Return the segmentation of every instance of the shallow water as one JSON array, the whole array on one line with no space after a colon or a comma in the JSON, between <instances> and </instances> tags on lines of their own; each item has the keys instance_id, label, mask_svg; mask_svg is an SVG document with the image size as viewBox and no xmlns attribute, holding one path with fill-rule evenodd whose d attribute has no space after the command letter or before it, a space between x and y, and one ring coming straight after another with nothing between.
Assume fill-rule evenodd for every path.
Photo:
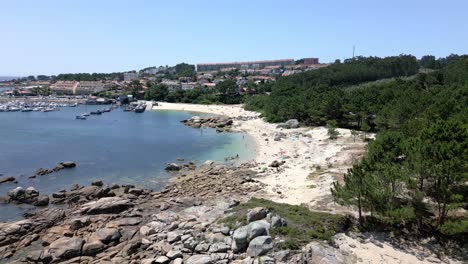
<instances>
[{"instance_id":1,"label":"shallow water","mask_svg":"<svg viewBox=\"0 0 468 264\"><path fill-rule=\"evenodd\" d=\"M184 162L193 161L199 164L208 159L223 163L225 157L239 154L240 158L237 162L244 162L254 158L254 142L242 133L218 133L213 129L195 129L186 127L178 121L191 117L192 113L172 111L147 111L141 114L130 112L124 112L120 109L90 117L86 120L75 120L75 116L81 113L103 108L103 106L79 106L75 108L63 108L55 112L0 112L0 174L17 177L18 184L0 184L0 195L5 195L7 191L19 186L26 188L33 185L40 193L48 194L64 189L69 189L72 184L88 185L94 180L102 180L106 183L133 184L159 190L171 176L164 171L164 163L175 162L178 157L185 158ZM77 162L78 167L31 179L27 178L38 168L53 168L58 162L69 160ZM25 208L9 205L0 205L0 220L15 219L24 212Z\"/></svg>"}]
</instances>

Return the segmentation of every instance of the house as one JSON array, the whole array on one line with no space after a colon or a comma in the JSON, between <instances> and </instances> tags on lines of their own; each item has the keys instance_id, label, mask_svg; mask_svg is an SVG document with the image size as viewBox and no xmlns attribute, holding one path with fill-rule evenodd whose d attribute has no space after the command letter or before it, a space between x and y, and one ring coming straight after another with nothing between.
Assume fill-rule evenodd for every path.
<instances>
[{"instance_id":1,"label":"house","mask_svg":"<svg viewBox=\"0 0 468 264\"><path fill-rule=\"evenodd\" d=\"M181 89L181 85L176 81L171 80L167 79L163 79L160 83L168 87L168 90L171 92L173 92Z\"/></svg>"},{"instance_id":2,"label":"house","mask_svg":"<svg viewBox=\"0 0 468 264\"><path fill-rule=\"evenodd\" d=\"M74 92L75 95L87 95L91 94L98 93L104 90L105 85L103 82L99 81L82 81L81 83L80 81Z\"/></svg>"},{"instance_id":3,"label":"house","mask_svg":"<svg viewBox=\"0 0 468 264\"><path fill-rule=\"evenodd\" d=\"M199 85L197 82L190 82L188 83L182 83L181 86L182 90L192 90L200 86Z\"/></svg>"},{"instance_id":4,"label":"house","mask_svg":"<svg viewBox=\"0 0 468 264\"><path fill-rule=\"evenodd\" d=\"M75 94L76 88L78 87L79 83L80 82L72 81L58 81L52 85L51 86L50 88L53 93L61 95L71 95Z\"/></svg>"},{"instance_id":5,"label":"house","mask_svg":"<svg viewBox=\"0 0 468 264\"><path fill-rule=\"evenodd\" d=\"M193 78L191 77L179 77L178 80L180 82L192 82Z\"/></svg>"},{"instance_id":6,"label":"house","mask_svg":"<svg viewBox=\"0 0 468 264\"><path fill-rule=\"evenodd\" d=\"M134 72L128 72L124 73L124 81L128 82L131 81L138 79L138 73Z\"/></svg>"},{"instance_id":7,"label":"house","mask_svg":"<svg viewBox=\"0 0 468 264\"><path fill-rule=\"evenodd\" d=\"M216 87L216 83L206 82L207 83L202 83L200 84L202 88L209 89L214 89Z\"/></svg>"}]
</instances>

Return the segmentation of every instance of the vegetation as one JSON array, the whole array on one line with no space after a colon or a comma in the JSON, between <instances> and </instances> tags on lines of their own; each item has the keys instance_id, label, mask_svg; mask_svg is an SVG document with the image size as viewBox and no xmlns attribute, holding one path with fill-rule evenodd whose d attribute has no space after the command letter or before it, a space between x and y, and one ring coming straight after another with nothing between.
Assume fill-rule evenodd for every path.
<instances>
[{"instance_id":1,"label":"vegetation","mask_svg":"<svg viewBox=\"0 0 468 264\"><path fill-rule=\"evenodd\" d=\"M376 89L355 89L348 91L346 87L387 78L415 75L420 67L415 57L406 55L396 57L380 58L371 57L367 58L361 57L347 60L343 63L336 62L328 67L280 78L273 84L271 95L255 96L247 101L247 109L261 111L270 122L279 122L291 119L297 119L307 124L314 125L325 125L328 120L336 120L339 126L361 126L363 121L373 123L370 114L381 106L382 101L376 101L368 105L376 96L374 94ZM384 94L384 96L391 96L391 94Z\"/></svg>"},{"instance_id":2,"label":"vegetation","mask_svg":"<svg viewBox=\"0 0 468 264\"><path fill-rule=\"evenodd\" d=\"M54 77L53 80L58 81L95 81L108 80L112 80L123 81L124 77L123 78L123 73L91 73L93 74L87 73L77 73L75 74L69 73L65 74L60 74Z\"/></svg>"},{"instance_id":3,"label":"vegetation","mask_svg":"<svg viewBox=\"0 0 468 264\"><path fill-rule=\"evenodd\" d=\"M339 133L336 129L336 122L335 120L331 120L327 122L327 134L329 137L329 139L333 140L337 138L339 134Z\"/></svg>"},{"instance_id":4,"label":"vegetation","mask_svg":"<svg viewBox=\"0 0 468 264\"><path fill-rule=\"evenodd\" d=\"M342 183L336 183L331 191L335 199L339 204L357 206L361 228L375 229L383 226L393 231L410 230L414 235L436 234L440 237L456 239L466 244L468 235L466 210L468 203L468 56L452 55L446 58L437 59L432 56L425 56L418 61L414 56L401 55L397 57L379 58L358 58L337 62L326 68L278 79L269 95L253 96L247 100L247 108L259 111L272 123L294 118L311 125L327 125L330 138L334 137L335 126L349 128L353 129L353 136L370 131L378 132L376 139L369 142L367 155L347 172Z\"/></svg>"},{"instance_id":5,"label":"vegetation","mask_svg":"<svg viewBox=\"0 0 468 264\"><path fill-rule=\"evenodd\" d=\"M179 77L190 77L195 78L196 76L195 66L193 65L188 64L184 63L179 63L181 64L178 64L174 67L176 76Z\"/></svg>"},{"instance_id":6,"label":"vegetation","mask_svg":"<svg viewBox=\"0 0 468 264\"><path fill-rule=\"evenodd\" d=\"M35 94L45 96L47 96L51 94L51 91L49 86L44 86L40 87L36 87L32 88L32 92Z\"/></svg>"},{"instance_id":7,"label":"vegetation","mask_svg":"<svg viewBox=\"0 0 468 264\"><path fill-rule=\"evenodd\" d=\"M144 100L150 100L165 101L175 103L184 103L207 104L237 104L243 102L243 96L236 93L232 94L233 89L237 89L235 82L231 80L227 80L217 85L214 90L201 89L197 88L189 90L180 90L170 91L166 85L159 84L155 82L147 82L148 89L146 91L144 95Z\"/></svg>"},{"instance_id":8,"label":"vegetation","mask_svg":"<svg viewBox=\"0 0 468 264\"><path fill-rule=\"evenodd\" d=\"M336 232L344 231L350 227L350 223L349 219L341 215L318 212L312 212L307 208L302 206L277 203L263 199L253 198L246 203L241 204L233 208L233 214L221 221L233 229L237 225L246 225L246 214L249 209L256 207L265 207L271 212L280 216L286 220L288 226L270 229L271 234L273 238L278 237L286 241L280 244L280 248L299 249L302 245L306 244L314 239L329 240Z\"/></svg>"}]
</instances>

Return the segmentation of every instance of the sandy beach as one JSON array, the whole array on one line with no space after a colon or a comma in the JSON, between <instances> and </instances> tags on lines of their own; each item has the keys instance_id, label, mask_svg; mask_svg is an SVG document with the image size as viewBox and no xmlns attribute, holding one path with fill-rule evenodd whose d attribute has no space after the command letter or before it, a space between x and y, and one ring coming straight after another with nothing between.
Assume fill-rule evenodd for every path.
<instances>
[{"instance_id":1,"label":"sandy beach","mask_svg":"<svg viewBox=\"0 0 468 264\"><path fill-rule=\"evenodd\" d=\"M304 204L315 210L338 211L342 209L332 202L330 189L333 182L341 177L352 164L354 160L358 159L363 155L365 144L361 137L353 138L349 130L343 129L338 129L340 134L337 140L328 140L327 131L325 127L288 129L277 128L277 124L271 124L258 117L259 113L244 110L240 105L201 105L166 103L159 103L159 107L154 105L153 110L169 110L199 112L223 115L238 119L234 122L234 130L245 132L252 137L256 145L256 161L258 165L258 170L262 176L259 180L268 185L266 197L274 201L292 204ZM269 166L273 161L286 162L276 169ZM281 140L275 141L275 136L280 133L286 134ZM245 121L238 118L244 116Z\"/></svg>"}]
</instances>

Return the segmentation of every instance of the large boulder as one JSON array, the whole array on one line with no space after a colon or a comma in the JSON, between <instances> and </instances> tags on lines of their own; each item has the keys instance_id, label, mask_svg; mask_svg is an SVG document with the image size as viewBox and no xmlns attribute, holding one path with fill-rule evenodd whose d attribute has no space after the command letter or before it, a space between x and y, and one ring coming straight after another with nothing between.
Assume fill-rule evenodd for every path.
<instances>
[{"instance_id":1,"label":"large boulder","mask_svg":"<svg viewBox=\"0 0 468 264\"><path fill-rule=\"evenodd\" d=\"M346 254L342 253L340 249L329 246L319 242L314 241L306 245L303 249L305 252L309 252L310 259L307 259L307 262L312 263L329 263L348 264L357 262L357 258L355 254L346 253Z\"/></svg>"},{"instance_id":2,"label":"large boulder","mask_svg":"<svg viewBox=\"0 0 468 264\"><path fill-rule=\"evenodd\" d=\"M177 171L182 169L182 166L175 163L170 163L166 165L165 170L172 171Z\"/></svg>"},{"instance_id":3,"label":"large boulder","mask_svg":"<svg viewBox=\"0 0 468 264\"><path fill-rule=\"evenodd\" d=\"M280 128L289 129L289 125L288 125L285 123L282 123L278 124L276 128Z\"/></svg>"},{"instance_id":4,"label":"large boulder","mask_svg":"<svg viewBox=\"0 0 468 264\"><path fill-rule=\"evenodd\" d=\"M25 194L26 196L30 196L30 197L34 196L38 196L39 194L39 192L33 187L28 187L27 189L26 187Z\"/></svg>"},{"instance_id":5,"label":"large boulder","mask_svg":"<svg viewBox=\"0 0 468 264\"><path fill-rule=\"evenodd\" d=\"M74 218L70 220L70 225L69 225L70 230L75 231L81 228L90 224L91 222L89 217L77 217L79 218Z\"/></svg>"},{"instance_id":6,"label":"large boulder","mask_svg":"<svg viewBox=\"0 0 468 264\"><path fill-rule=\"evenodd\" d=\"M287 226L287 222L282 218L276 215L275 215L271 217L271 226L272 228L276 227L280 227Z\"/></svg>"},{"instance_id":7,"label":"large boulder","mask_svg":"<svg viewBox=\"0 0 468 264\"><path fill-rule=\"evenodd\" d=\"M53 193L52 196L53 198L60 199L66 198L66 193L64 192L55 192L57 193Z\"/></svg>"},{"instance_id":8,"label":"large boulder","mask_svg":"<svg viewBox=\"0 0 468 264\"><path fill-rule=\"evenodd\" d=\"M248 236L249 240L251 240L259 236L265 236L269 234L268 232L270 225L267 221L263 220L258 220L260 221L251 222L248 226Z\"/></svg>"},{"instance_id":9,"label":"large boulder","mask_svg":"<svg viewBox=\"0 0 468 264\"><path fill-rule=\"evenodd\" d=\"M186 264L210 264L214 263L214 261L211 257L210 255L194 255L187 259Z\"/></svg>"},{"instance_id":10,"label":"large boulder","mask_svg":"<svg viewBox=\"0 0 468 264\"><path fill-rule=\"evenodd\" d=\"M61 165L65 168L72 168L76 167L76 163L72 161L63 161L65 162L61 162L60 165Z\"/></svg>"},{"instance_id":11,"label":"large boulder","mask_svg":"<svg viewBox=\"0 0 468 264\"><path fill-rule=\"evenodd\" d=\"M224 253L231 249L231 247L230 246L226 244L221 242L217 242L217 243L212 244L209 249L209 252L212 253Z\"/></svg>"},{"instance_id":12,"label":"large boulder","mask_svg":"<svg viewBox=\"0 0 468 264\"><path fill-rule=\"evenodd\" d=\"M281 139L286 139L287 137L287 135L285 133L279 132L277 133L276 133L274 137L274 141L281 141Z\"/></svg>"},{"instance_id":13,"label":"large boulder","mask_svg":"<svg viewBox=\"0 0 468 264\"><path fill-rule=\"evenodd\" d=\"M167 240L169 243L173 243L177 241L181 240L181 234L179 232L175 232L175 231L173 232L168 232L167 235Z\"/></svg>"},{"instance_id":14,"label":"large boulder","mask_svg":"<svg viewBox=\"0 0 468 264\"><path fill-rule=\"evenodd\" d=\"M49 197L46 195L40 195L34 203L35 206L47 206L49 203Z\"/></svg>"},{"instance_id":15,"label":"large boulder","mask_svg":"<svg viewBox=\"0 0 468 264\"><path fill-rule=\"evenodd\" d=\"M242 226L234 231L233 236L233 251L236 253L240 252L244 252L247 248L248 247L249 227L247 226Z\"/></svg>"},{"instance_id":16,"label":"large boulder","mask_svg":"<svg viewBox=\"0 0 468 264\"><path fill-rule=\"evenodd\" d=\"M285 124L290 128L297 128L299 127L299 123L297 119L291 119L285 122Z\"/></svg>"},{"instance_id":17,"label":"large boulder","mask_svg":"<svg viewBox=\"0 0 468 264\"><path fill-rule=\"evenodd\" d=\"M103 229L98 229L95 233L97 237L98 237L100 241L106 244L108 244L114 241L118 241L120 239L121 235L118 229L116 228L101 228Z\"/></svg>"},{"instance_id":18,"label":"large boulder","mask_svg":"<svg viewBox=\"0 0 468 264\"><path fill-rule=\"evenodd\" d=\"M0 184L10 182L14 182L17 180L14 177L10 176L2 176L4 177L0 177Z\"/></svg>"},{"instance_id":19,"label":"large boulder","mask_svg":"<svg viewBox=\"0 0 468 264\"><path fill-rule=\"evenodd\" d=\"M92 241L88 242L83 245L82 254L82 255L91 256L101 252L106 248L106 245L100 241Z\"/></svg>"},{"instance_id":20,"label":"large boulder","mask_svg":"<svg viewBox=\"0 0 468 264\"><path fill-rule=\"evenodd\" d=\"M158 233L159 232L164 230L167 225L167 224L164 223L159 221L153 221L145 225L140 228L140 234L143 236L147 236Z\"/></svg>"},{"instance_id":21,"label":"large boulder","mask_svg":"<svg viewBox=\"0 0 468 264\"><path fill-rule=\"evenodd\" d=\"M7 194L10 198L11 200L15 200L17 201L22 200L25 194L25 190L21 187L17 187L14 189L9 191Z\"/></svg>"},{"instance_id":22,"label":"large boulder","mask_svg":"<svg viewBox=\"0 0 468 264\"><path fill-rule=\"evenodd\" d=\"M159 264L166 264L170 262L172 260L165 256L161 256L157 258L156 258L154 262L154 263Z\"/></svg>"},{"instance_id":23,"label":"large boulder","mask_svg":"<svg viewBox=\"0 0 468 264\"><path fill-rule=\"evenodd\" d=\"M36 175L41 176L49 174L53 172L53 170L46 169L42 168L37 169L34 173Z\"/></svg>"},{"instance_id":24,"label":"large boulder","mask_svg":"<svg viewBox=\"0 0 468 264\"><path fill-rule=\"evenodd\" d=\"M94 181L90 184L93 186L102 187L103 186L103 182L101 180L98 180Z\"/></svg>"},{"instance_id":25,"label":"large boulder","mask_svg":"<svg viewBox=\"0 0 468 264\"><path fill-rule=\"evenodd\" d=\"M279 167L285 163L285 161L280 161L282 162L275 160L268 166L275 168L278 168Z\"/></svg>"},{"instance_id":26,"label":"large boulder","mask_svg":"<svg viewBox=\"0 0 468 264\"><path fill-rule=\"evenodd\" d=\"M82 252L82 247L84 243L84 240L80 238L74 237L68 238L70 237L65 237L56 240L49 245L49 252L52 256L53 258L58 259L69 259L78 256L80 256Z\"/></svg>"},{"instance_id":27,"label":"large boulder","mask_svg":"<svg viewBox=\"0 0 468 264\"><path fill-rule=\"evenodd\" d=\"M168 258L173 259L182 258L183 256L182 252L179 250L170 250L166 255Z\"/></svg>"},{"instance_id":28,"label":"large boulder","mask_svg":"<svg viewBox=\"0 0 468 264\"><path fill-rule=\"evenodd\" d=\"M259 256L264 255L270 251L273 247L273 241L271 237L269 236L259 236L250 241L249 245L246 252L248 256Z\"/></svg>"},{"instance_id":29,"label":"large boulder","mask_svg":"<svg viewBox=\"0 0 468 264\"><path fill-rule=\"evenodd\" d=\"M264 219L267 215L268 212L266 208L260 207L255 207L257 208L252 208L247 214L247 221L248 223L259 220Z\"/></svg>"},{"instance_id":30,"label":"large boulder","mask_svg":"<svg viewBox=\"0 0 468 264\"><path fill-rule=\"evenodd\" d=\"M129 200L118 197L106 197L104 198L100 198L99 200L90 202L82 205L80 212L83 214L91 215L104 214L118 214L135 205Z\"/></svg>"}]
</instances>

